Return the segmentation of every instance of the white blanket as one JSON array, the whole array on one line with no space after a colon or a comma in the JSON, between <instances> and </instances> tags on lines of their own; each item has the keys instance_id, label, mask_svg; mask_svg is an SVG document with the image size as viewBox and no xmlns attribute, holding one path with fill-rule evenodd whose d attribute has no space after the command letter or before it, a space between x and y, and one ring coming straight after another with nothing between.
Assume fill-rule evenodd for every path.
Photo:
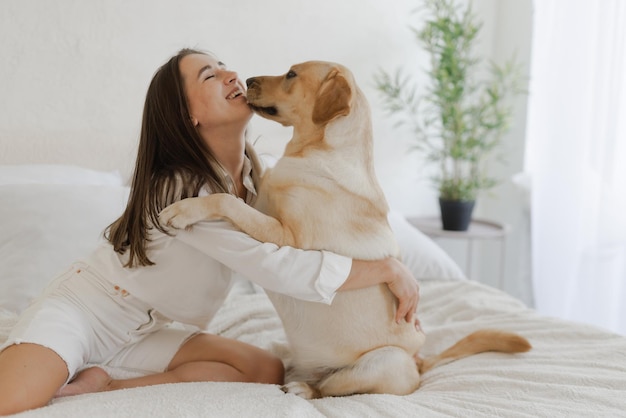
<instances>
[{"instance_id":1,"label":"white blanket","mask_svg":"<svg viewBox=\"0 0 626 418\"><path fill-rule=\"evenodd\" d=\"M428 339L422 354L426 356L440 351L468 333L481 328L495 328L517 332L528 338L534 347L529 353L514 355L484 353L438 367L424 375L421 388L409 396L361 395L308 401L282 392L278 386L236 383L192 383L163 385L56 399L44 408L23 413L19 417L90 417L299 417L435 417L442 416L465 417L611 417L626 416L626 338L584 325L543 317L500 291L469 281L421 281L420 318ZM264 294L237 294L229 299L211 325L210 331L254 344L288 358L288 352L280 322L269 301ZM6 315L0 318L0 342L4 339L16 318ZM108 370L120 378L131 374L121 370Z\"/></svg>"}]
</instances>

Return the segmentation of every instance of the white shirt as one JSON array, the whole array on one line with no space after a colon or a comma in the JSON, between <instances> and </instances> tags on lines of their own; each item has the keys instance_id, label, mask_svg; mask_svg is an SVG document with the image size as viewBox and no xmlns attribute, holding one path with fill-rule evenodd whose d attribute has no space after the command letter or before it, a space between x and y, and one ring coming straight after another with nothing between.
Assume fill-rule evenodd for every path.
<instances>
[{"instance_id":1,"label":"white shirt","mask_svg":"<svg viewBox=\"0 0 626 418\"><path fill-rule=\"evenodd\" d=\"M190 231L178 230L171 237L153 228L147 247L148 256L156 265L131 268L122 267L128 256L117 254L108 242L104 243L84 261L90 266L90 271L142 300L170 319L202 328L207 326L225 299L237 273L266 289L292 296L299 299L330 304L337 290L345 281L351 269L352 259L325 251L308 251L261 242L240 231L224 220L196 223ZM252 181L245 181L246 187L251 193Z\"/></svg>"}]
</instances>

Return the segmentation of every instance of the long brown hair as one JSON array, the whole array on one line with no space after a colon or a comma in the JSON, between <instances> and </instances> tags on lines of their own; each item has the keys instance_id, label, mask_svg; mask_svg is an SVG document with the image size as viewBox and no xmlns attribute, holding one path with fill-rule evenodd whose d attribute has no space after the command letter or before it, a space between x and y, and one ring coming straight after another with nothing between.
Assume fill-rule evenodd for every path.
<instances>
[{"instance_id":1,"label":"long brown hair","mask_svg":"<svg viewBox=\"0 0 626 418\"><path fill-rule=\"evenodd\" d=\"M206 185L213 192L229 193L229 189L219 163L193 126L191 119L179 65L181 59L190 54L207 54L201 51L184 48L157 70L148 88L145 101L137 156L128 203L122 216L109 226L105 232L105 237L113 246L115 251L121 254L129 252L126 267L153 265L146 252L146 244L149 239L149 230L154 227L165 233L169 232L159 223L158 215L162 209L174 202L184 198L197 196L201 188ZM260 167L254 149L246 142L246 153L253 163L253 177L258 177Z\"/></svg>"}]
</instances>

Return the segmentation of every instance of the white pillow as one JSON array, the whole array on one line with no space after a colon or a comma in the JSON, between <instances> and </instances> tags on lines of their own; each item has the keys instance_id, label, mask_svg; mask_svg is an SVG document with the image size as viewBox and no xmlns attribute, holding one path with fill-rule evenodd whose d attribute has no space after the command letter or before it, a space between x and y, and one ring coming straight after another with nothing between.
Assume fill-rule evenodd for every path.
<instances>
[{"instance_id":1,"label":"white pillow","mask_svg":"<svg viewBox=\"0 0 626 418\"><path fill-rule=\"evenodd\" d=\"M104 172L70 165L28 164L20 165L0 165L0 185L15 184L89 184L100 185L123 186L123 181L119 171Z\"/></svg>"},{"instance_id":2,"label":"white pillow","mask_svg":"<svg viewBox=\"0 0 626 418\"><path fill-rule=\"evenodd\" d=\"M45 286L61 272L68 268L72 263L93 250L103 238L102 234L105 228L122 214L130 189L120 186L73 184L21 184L19 185L0 185L0 310L5 309L18 313L26 307L31 299L39 295Z\"/></svg>"},{"instance_id":3,"label":"white pillow","mask_svg":"<svg viewBox=\"0 0 626 418\"><path fill-rule=\"evenodd\" d=\"M405 265L411 270L416 279L464 279L465 275L461 269L447 253L430 238L414 227L408 222L404 216L399 213L394 211L390 211L388 218L390 225L396 236L397 241L400 247L402 260Z\"/></svg>"}]
</instances>

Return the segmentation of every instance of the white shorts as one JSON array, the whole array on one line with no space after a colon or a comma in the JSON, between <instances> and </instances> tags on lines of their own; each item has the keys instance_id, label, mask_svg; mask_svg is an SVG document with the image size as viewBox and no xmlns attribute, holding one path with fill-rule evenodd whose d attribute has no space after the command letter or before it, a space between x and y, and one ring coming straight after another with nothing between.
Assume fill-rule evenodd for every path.
<instances>
[{"instance_id":1,"label":"white shorts","mask_svg":"<svg viewBox=\"0 0 626 418\"><path fill-rule=\"evenodd\" d=\"M13 344L30 343L42 345L54 351L66 362L69 374L68 381L87 363L96 364L143 372L163 372L184 342L198 332L172 327L169 320L145 303L114 284L93 274L87 264L78 263L52 282L50 286L21 315L5 343L0 346L0 351Z\"/></svg>"}]
</instances>

